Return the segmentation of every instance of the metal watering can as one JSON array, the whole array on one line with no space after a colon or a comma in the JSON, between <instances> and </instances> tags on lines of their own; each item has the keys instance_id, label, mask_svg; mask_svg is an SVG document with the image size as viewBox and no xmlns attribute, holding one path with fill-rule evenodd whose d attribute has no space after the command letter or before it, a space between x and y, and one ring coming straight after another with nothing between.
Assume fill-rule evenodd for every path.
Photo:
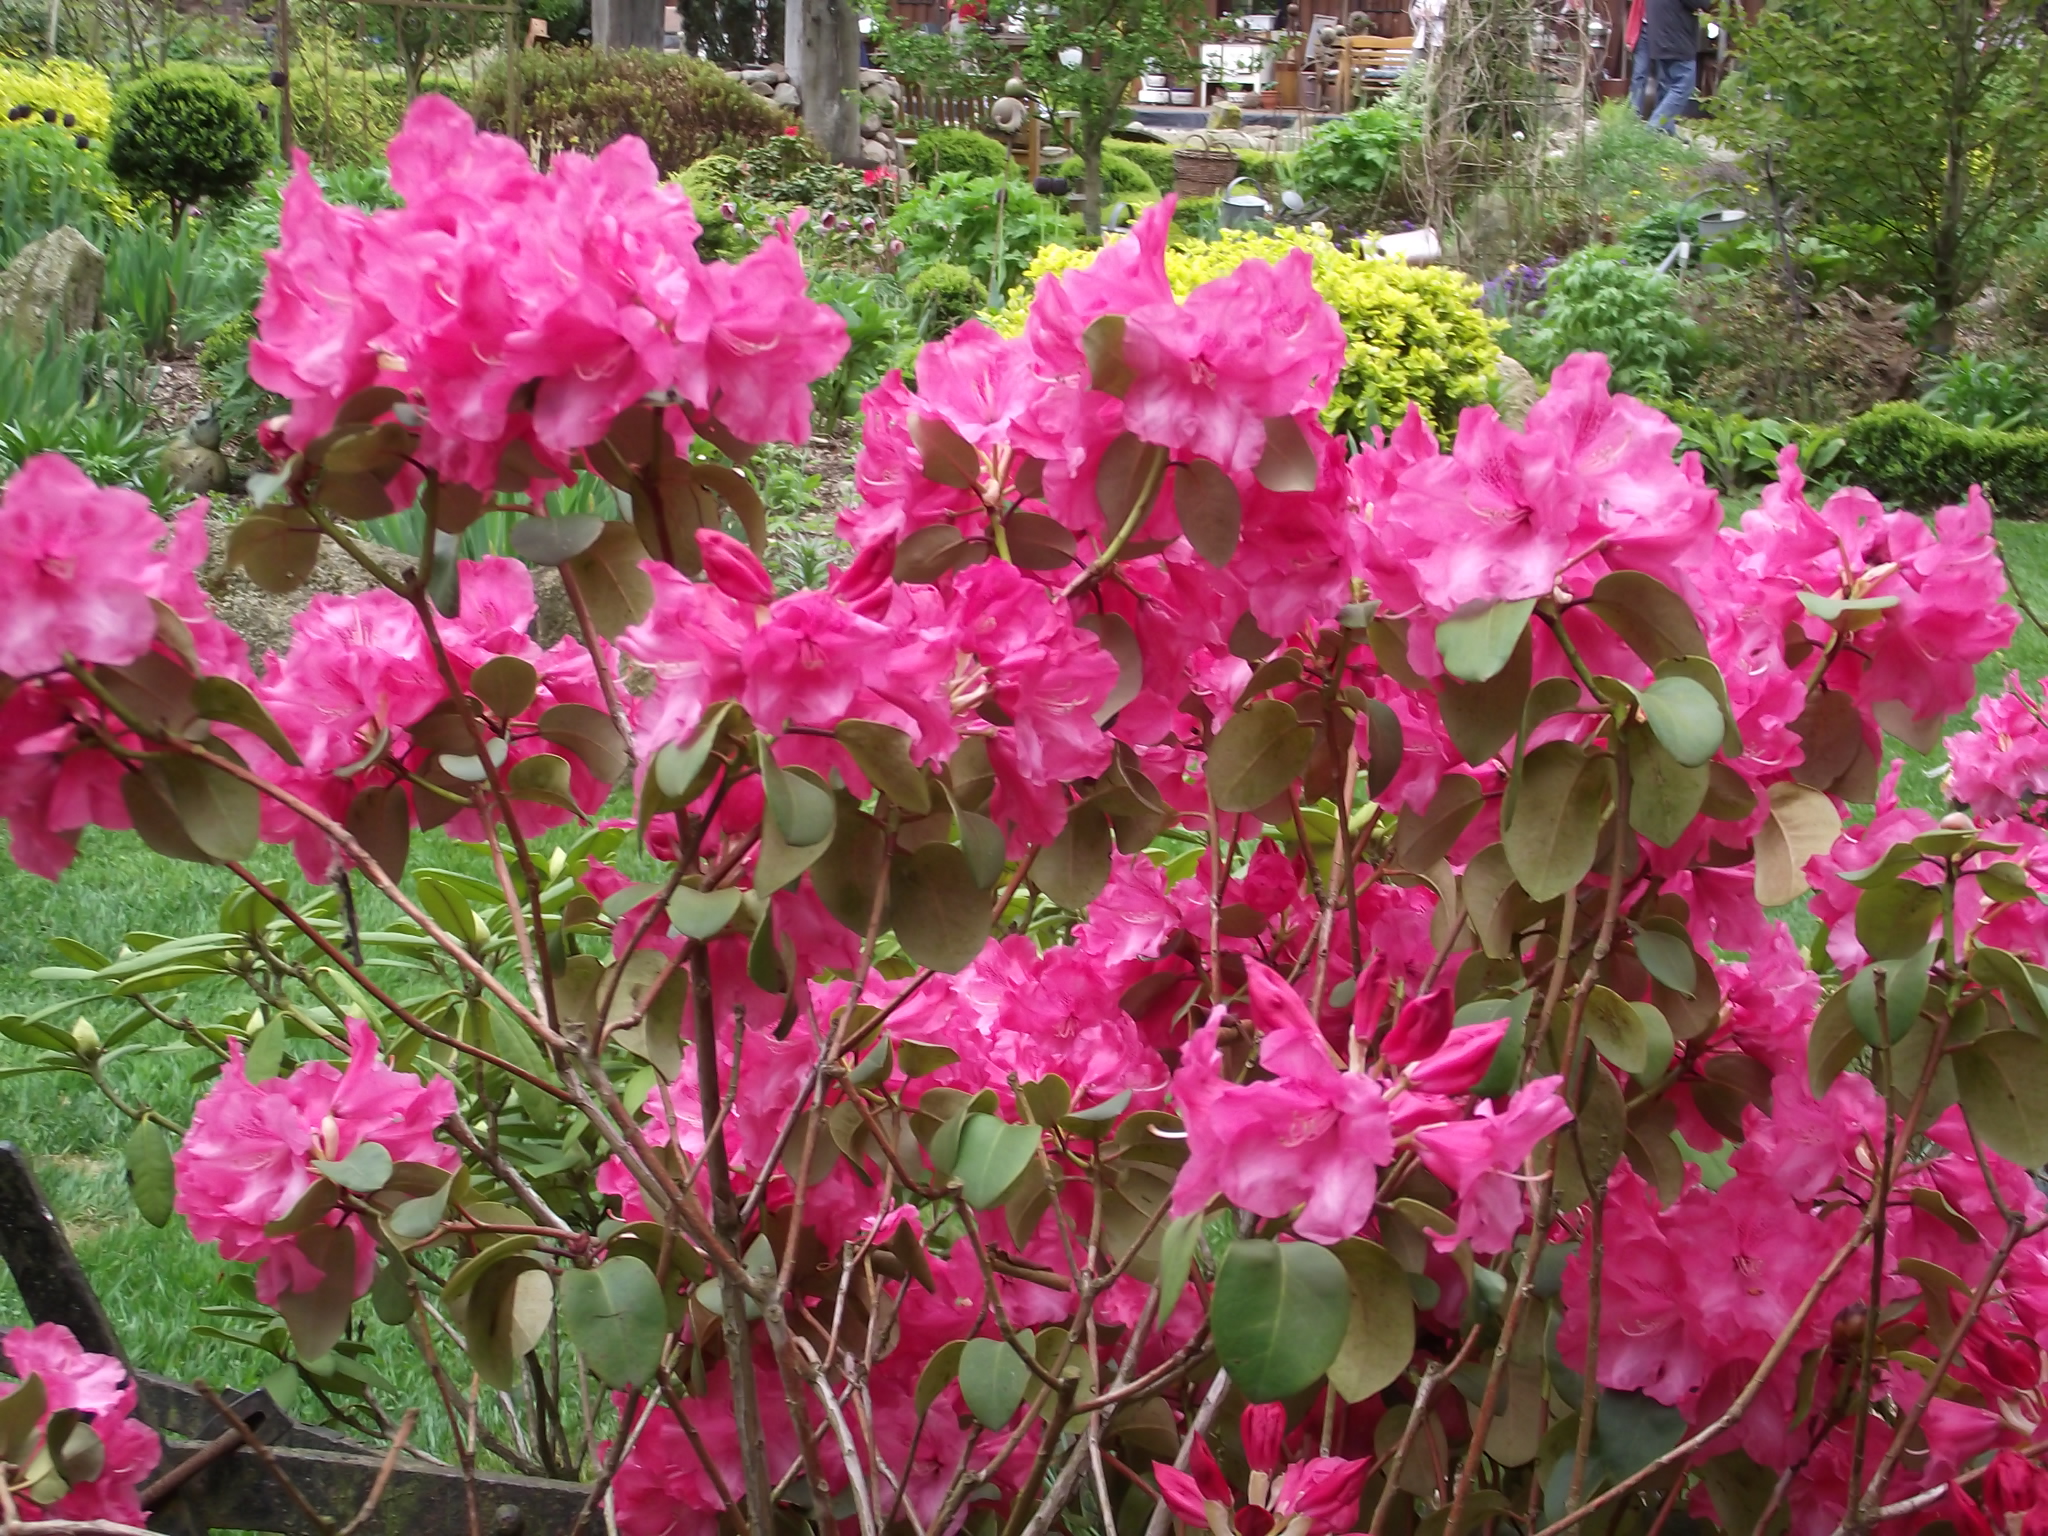
<instances>
[{"instance_id":1,"label":"metal watering can","mask_svg":"<svg viewBox=\"0 0 2048 1536\"><path fill-rule=\"evenodd\" d=\"M1270 216L1270 204L1256 192L1256 184L1246 177L1237 177L1227 184L1218 200L1218 213L1219 225L1224 228L1238 228L1249 227ZM1241 186L1250 189L1242 194L1235 191Z\"/></svg>"}]
</instances>

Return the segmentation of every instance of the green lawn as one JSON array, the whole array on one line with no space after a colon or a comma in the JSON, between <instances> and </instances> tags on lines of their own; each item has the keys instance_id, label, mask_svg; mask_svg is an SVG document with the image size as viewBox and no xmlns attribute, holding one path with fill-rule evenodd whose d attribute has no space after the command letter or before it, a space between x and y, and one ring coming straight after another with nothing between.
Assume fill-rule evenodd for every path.
<instances>
[{"instance_id":1,"label":"green lawn","mask_svg":"<svg viewBox=\"0 0 2048 1536\"><path fill-rule=\"evenodd\" d=\"M26 1147L134 1361L150 1370L237 1387L253 1385L277 1364L265 1354L196 1331L219 1321L200 1308L229 1301L228 1266L190 1240L179 1220L161 1232L141 1222L128 1201L117 1147L126 1125L82 1078L39 1076L0 1077L0 1134ZM48 945L54 936L71 935L111 954L127 932L139 929L174 934L213 926L219 904L234 882L226 873L150 856L131 835L91 833L76 865L62 883L52 885L0 862L0 1011L27 1012L58 1000L60 989L32 979L35 968L60 962ZM2048 524L2005 523L1998 530L2007 558L2030 599L2048 605ZM2048 673L2048 637L2024 623L2010 650L1984 663L1979 686L1996 687L2013 668L2031 681ZM195 1093L166 1057L133 1062L127 1080L166 1109L183 1108ZM378 1365L392 1378L400 1401L428 1403L432 1395L402 1349L380 1350ZM1935 807L1939 794L1927 771L1940 763L1893 745L1910 761L1901 788L1908 800ZM0 1330L26 1320L10 1285L0 1284ZM262 872L282 876L291 865L282 850L265 850ZM27 1060L26 1050L0 1039L0 1069ZM192 1008L237 1006L224 988L216 998L188 994ZM388 1332L372 1324L372 1339ZM423 1430L438 1421L423 1415Z\"/></svg>"}]
</instances>

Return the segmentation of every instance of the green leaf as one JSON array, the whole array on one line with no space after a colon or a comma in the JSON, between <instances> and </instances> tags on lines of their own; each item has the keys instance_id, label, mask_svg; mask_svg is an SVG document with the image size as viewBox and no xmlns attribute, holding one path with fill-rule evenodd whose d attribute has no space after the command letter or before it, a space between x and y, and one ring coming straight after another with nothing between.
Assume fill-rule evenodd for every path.
<instances>
[{"instance_id":1,"label":"green leaf","mask_svg":"<svg viewBox=\"0 0 2048 1536\"><path fill-rule=\"evenodd\" d=\"M1012 1125L988 1114L974 1113L965 1117L950 1171L961 1183L966 1203L980 1210L997 1207L1040 1149L1042 1131L1037 1125Z\"/></svg>"},{"instance_id":2,"label":"green leaf","mask_svg":"<svg viewBox=\"0 0 2048 1536\"><path fill-rule=\"evenodd\" d=\"M565 577L578 585L595 627L604 638L615 641L624 630L646 616L653 604L652 581L641 566L648 554L630 524L607 520L591 546L560 563Z\"/></svg>"},{"instance_id":3,"label":"green leaf","mask_svg":"<svg viewBox=\"0 0 2048 1536\"><path fill-rule=\"evenodd\" d=\"M975 1338L966 1341L960 1355L958 1378L961 1395L971 1413L986 1429L1001 1429L1017 1413L1031 1379L1027 1364L1007 1342L999 1338ZM1034 1337L1027 1332L1019 1335L1028 1342Z\"/></svg>"},{"instance_id":4,"label":"green leaf","mask_svg":"<svg viewBox=\"0 0 2048 1536\"><path fill-rule=\"evenodd\" d=\"M1864 1043L1849 1005L1846 987L1829 996L1816 1016L1808 1041L1808 1086L1813 1097L1820 1100L1862 1047Z\"/></svg>"},{"instance_id":5,"label":"green leaf","mask_svg":"<svg viewBox=\"0 0 2048 1536\"><path fill-rule=\"evenodd\" d=\"M1661 677L1638 694L1639 705L1651 730L1676 762L1686 768L1703 768L1723 743L1724 718L1719 704L1705 687L1687 676L1673 675Z\"/></svg>"},{"instance_id":6,"label":"green leaf","mask_svg":"<svg viewBox=\"0 0 2048 1536\"><path fill-rule=\"evenodd\" d=\"M1435 641L1447 672L1466 683L1484 683L1502 672L1525 632L1536 602L1533 598L1491 603L1473 612L1439 622Z\"/></svg>"},{"instance_id":7,"label":"green leaf","mask_svg":"<svg viewBox=\"0 0 2048 1536\"><path fill-rule=\"evenodd\" d=\"M575 814L581 810L573 795L570 765L564 757L553 753L536 753L523 758L512 764L504 779L506 793L514 799L551 806Z\"/></svg>"},{"instance_id":8,"label":"green leaf","mask_svg":"<svg viewBox=\"0 0 2048 1536\"><path fill-rule=\"evenodd\" d=\"M1107 883L1111 871L1112 830L1108 819L1099 807L1087 803L1071 808L1065 827L1051 842L1043 846L1029 873L1033 883L1057 905L1071 912L1085 912Z\"/></svg>"},{"instance_id":9,"label":"green leaf","mask_svg":"<svg viewBox=\"0 0 2048 1536\"><path fill-rule=\"evenodd\" d=\"M313 1289L281 1293L273 1306L284 1317L294 1349L302 1360L315 1360L329 1353L345 1334L355 1295L356 1241L354 1231L347 1226L314 1225L297 1236L299 1252L320 1272L320 1280Z\"/></svg>"},{"instance_id":10,"label":"green leaf","mask_svg":"<svg viewBox=\"0 0 2048 1536\"><path fill-rule=\"evenodd\" d=\"M515 522L510 534L510 543L514 554L530 565L559 566L589 549L603 532L607 519L586 515L524 518Z\"/></svg>"},{"instance_id":11,"label":"green leaf","mask_svg":"<svg viewBox=\"0 0 2048 1536\"><path fill-rule=\"evenodd\" d=\"M1169 1220L1161 1232L1158 1285L1158 1327L1164 1328L1183 1296L1191 1274L1202 1225L1202 1215L1197 1212Z\"/></svg>"},{"instance_id":12,"label":"green leaf","mask_svg":"<svg viewBox=\"0 0 2048 1536\"><path fill-rule=\"evenodd\" d=\"M291 766L300 766L300 760L295 750L267 709L244 684L228 677L210 675L199 678L194 684L191 697L192 707L202 719L234 725L258 737Z\"/></svg>"},{"instance_id":13,"label":"green leaf","mask_svg":"<svg viewBox=\"0 0 2048 1536\"><path fill-rule=\"evenodd\" d=\"M404 1243L414 1243L424 1240L438 1228L444 1217L455 1183L451 1176L435 1191L407 1200L396 1206L385 1220L385 1226L393 1237Z\"/></svg>"},{"instance_id":14,"label":"green leaf","mask_svg":"<svg viewBox=\"0 0 2048 1536\"><path fill-rule=\"evenodd\" d=\"M1699 959L1683 926L1670 917L1653 917L1634 929L1634 946L1638 958L1654 980L1688 998L1695 997L1698 978Z\"/></svg>"},{"instance_id":15,"label":"green leaf","mask_svg":"<svg viewBox=\"0 0 2048 1536\"><path fill-rule=\"evenodd\" d=\"M1607 1388L1601 1390L1596 1420L1596 1440L1601 1458L1619 1477L1633 1474L1675 1447L1685 1435L1685 1420L1678 1410L1664 1406L1641 1393Z\"/></svg>"},{"instance_id":16,"label":"green leaf","mask_svg":"<svg viewBox=\"0 0 2048 1536\"><path fill-rule=\"evenodd\" d=\"M914 963L951 974L963 970L984 949L992 922L990 904L961 849L951 843L933 843L909 852L896 852L890 863L890 915L896 938L906 954Z\"/></svg>"},{"instance_id":17,"label":"green leaf","mask_svg":"<svg viewBox=\"0 0 2048 1536\"><path fill-rule=\"evenodd\" d=\"M1174 505L1183 535L1197 554L1210 565L1220 568L1227 565L1237 550L1242 528L1242 502L1235 485L1220 467L1203 458L1176 467L1173 484Z\"/></svg>"},{"instance_id":18,"label":"green leaf","mask_svg":"<svg viewBox=\"0 0 2048 1536\"><path fill-rule=\"evenodd\" d=\"M1841 815L1827 795L1801 785L1781 782L1768 786L1769 812L1756 834L1754 890L1759 904L1769 908L1783 905L1806 893L1809 887L1804 871L1807 860L1831 850L1841 833Z\"/></svg>"},{"instance_id":19,"label":"green leaf","mask_svg":"<svg viewBox=\"0 0 2048 1536\"><path fill-rule=\"evenodd\" d=\"M526 711L538 695L539 675L533 665L521 657L499 654L474 671L469 679L469 690L498 720L509 722Z\"/></svg>"},{"instance_id":20,"label":"green leaf","mask_svg":"<svg viewBox=\"0 0 2048 1536\"><path fill-rule=\"evenodd\" d=\"M927 478L946 486L961 489L972 489L980 484L982 473L980 459L975 449L953 428L938 418L912 414L909 424L909 435L919 455L922 471Z\"/></svg>"},{"instance_id":21,"label":"green leaf","mask_svg":"<svg viewBox=\"0 0 2048 1536\"><path fill-rule=\"evenodd\" d=\"M1245 1397L1254 1403L1277 1401L1300 1392L1322 1377L1337 1357L1351 1322L1351 1292L1346 1268L1330 1250L1308 1242L1278 1243L1262 1239L1245 1239L1232 1244L1219 1265L1209 1313L1219 1362Z\"/></svg>"},{"instance_id":22,"label":"green leaf","mask_svg":"<svg viewBox=\"0 0 2048 1536\"><path fill-rule=\"evenodd\" d=\"M2048 1161L2048 1044L2016 1030L2001 1030L1984 1036L1949 1056L1955 1071L1959 1101L1969 1125L1991 1150L2022 1167L2037 1168Z\"/></svg>"},{"instance_id":23,"label":"green leaf","mask_svg":"<svg viewBox=\"0 0 2048 1536\"><path fill-rule=\"evenodd\" d=\"M2034 890L2024 867L2011 861L1998 861L1973 872L1986 898L1997 903L2010 903L2040 899Z\"/></svg>"},{"instance_id":24,"label":"green leaf","mask_svg":"<svg viewBox=\"0 0 2048 1536\"><path fill-rule=\"evenodd\" d=\"M2004 1000L2016 1025L2034 1035L2048 1034L2048 1004L2027 966L2017 955L2004 950L1978 944L1971 952L1968 968L1971 978L1983 986L1995 989Z\"/></svg>"},{"instance_id":25,"label":"green leaf","mask_svg":"<svg viewBox=\"0 0 2048 1536\"><path fill-rule=\"evenodd\" d=\"M1672 848L1697 819L1706 801L1712 773L1705 767L1688 767L1678 762L1651 730L1631 724L1623 733L1630 765L1629 815L1631 827L1659 847Z\"/></svg>"},{"instance_id":26,"label":"green leaf","mask_svg":"<svg viewBox=\"0 0 2048 1536\"><path fill-rule=\"evenodd\" d=\"M1504 830L1502 844L1511 869L1531 899L1542 903L1569 892L1591 870L1611 797L1613 764L1605 755L1590 757L1572 741L1547 742L1529 754L1521 765L1514 816Z\"/></svg>"},{"instance_id":27,"label":"green leaf","mask_svg":"<svg viewBox=\"0 0 2048 1536\"><path fill-rule=\"evenodd\" d=\"M1704 635L1688 604L1663 583L1638 571L1613 572L1599 580L1587 605L1650 667L1674 658L1710 654Z\"/></svg>"},{"instance_id":28,"label":"green leaf","mask_svg":"<svg viewBox=\"0 0 2048 1536\"><path fill-rule=\"evenodd\" d=\"M590 1270L568 1269L561 1276L559 1308L564 1328L592 1371L611 1388L625 1390L642 1386L652 1379L660 1363L664 1342L669 1331L668 1312L658 1281L646 1263L634 1255L616 1255Z\"/></svg>"},{"instance_id":29,"label":"green leaf","mask_svg":"<svg viewBox=\"0 0 2048 1536\"><path fill-rule=\"evenodd\" d=\"M479 1281L463 1306L454 1310L473 1364L484 1383L507 1391L516 1383L518 1362L544 1337L554 1306L554 1288L549 1276L533 1259L521 1257L497 1267Z\"/></svg>"},{"instance_id":30,"label":"green leaf","mask_svg":"<svg viewBox=\"0 0 2048 1536\"><path fill-rule=\"evenodd\" d=\"M652 763L652 776L661 796L673 804L684 804L692 791L700 788L698 782L721 735L728 716L737 707L725 702L707 711L695 735L685 743L668 743L655 753Z\"/></svg>"},{"instance_id":31,"label":"green leaf","mask_svg":"<svg viewBox=\"0 0 2048 1536\"><path fill-rule=\"evenodd\" d=\"M370 1292L372 1310L379 1320L389 1326L404 1326L413 1316L412 1300L406 1284L406 1265L402 1260L386 1259L380 1264Z\"/></svg>"},{"instance_id":32,"label":"green leaf","mask_svg":"<svg viewBox=\"0 0 2048 1536\"><path fill-rule=\"evenodd\" d=\"M967 1340L954 1339L944 1344L932 1355L920 1372L914 1391L914 1406L919 1417L926 1415L938 1397L958 1378L961 1360Z\"/></svg>"},{"instance_id":33,"label":"green leaf","mask_svg":"<svg viewBox=\"0 0 2048 1536\"><path fill-rule=\"evenodd\" d=\"M1445 676L1437 682L1438 702L1445 730L1465 763L1475 765L1489 761L1515 736L1522 723L1531 688L1533 648L1525 632L1523 640L1515 646L1506 665L1484 683L1461 683Z\"/></svg>"},{"instance_id":34,"label":"green leaf","mask_svg":"<svg viewBox=\"0 0 2048 1536\"><path fill-rule=\"evenodd\" d=\"M811 841L795 844L787 838L784 823L772 813L762 820L760 851L755 864L753 888L762 897L793 884L805 871L817 865L829 851L838 820L834 797L808 776L808 769L786 773L786 784L794 798L791 812L800 830L809 833L819 829L815 813L821 805L826 813L823 834Z\"/></svg>"},{"instance_id":35,"label":"green leaf","mask_svg":"<svg viewBox=\"0 0 2048 1536\"><path fill-rule=\"evenodd\" d=\"M360 1142L345 1158L337 1160L313 1160L312 1166L337 1185L345 1189L367 1194L382 1190L390 1181L395 1162L386 1147L375 1141Z\"/></svg>"},{"instance_id":36,"label":"green leaf","mask_svg":"<svg viewBox=\"0 0 2048 1536\"><path fill-rule=\"evenodd\" d=\"M1444 774L1428 806L1421 813L1405 812L1396 825L1393 848L1395 859L1402 868L1422 874L1445 857L1484 804L1484 793L1477 781L1466 774Z\"/></svg>"},{"instance_id":37,"label":"green leaf","mask_svg":"<svg viewBox=\"0 0 2048 1536\"><path fill-rule=\"evenodd\" d=\"M97 1479L105 1469L105 1446L91 1427L81 1419L77 1409L54 1413L45 1426L45 1443L58 1473L73 1486Z\"/></svg>"},{"instance_id":38,"label":"green leaf","mask_svg":"<svg viewBox=\"0 0 2048 1536\"><path fill-rule=\"evenodd\" d=\"M616 784L626 773L629 757L623 735L609 714L592 706L571 703L553 705L539 716L535 727L540 737L574 755L592 775L607 785Z\"/></svg>"},{"instance_id":39,"label":"green leaf","mask_svg":"<svg viewBox=\"0 0 2048 1536\"><path fill-rule=\"evenodd\" d=\"M791 848L804 848L823 843L832 833L836 813L830 793L808 779L783 769L776 761L767 737L757 733L755 741L767 808L784 842Z\"/></svg>"},{"instance_id":40,"label":"green leaf","mask_svg":"<svg viewBox=\"0 0 2048 1536\"><path fill-rule=\"evenodd\" d=\"M1648 1002L1632 1001L1629 1006L1636 1014L1643 1027L1645 1042L1645 1069L1637 1076L1649 1083L1662 1077L1670 1065L1676 1051L1675 1038L1668 1019L1660 1008Z\"/></svg>"},{"instance_id":41,"label":"green leaf","mask_svg":"<svg viewBox=\"0 0 2048 1536\"><path fill-rule=\"evenodd\" d=\"M244 1056L244 1070L247 1080L252 1083L264 1082L278 1076L282 1067L287 1028L282 1017L271 1017L249 1041Z\"/></svg>"},{"instance_id":42,"label":"green leaf","mask_svg":"<svg viewBox=\"0 0 2048 1536\"><path fill-rule=\"evenodd\" d=\"M1855 915L1856 940L1873 960L1897 959L1916 953L1926 945L1932 925L1941 917L1944 896L1940 889L1910 881L1895 879L1866 887L1858 898Z\"/></svg>"},{"instance_id":43,"label":"green leaf","mask_svg":"<svg viewBox=\"0 0 2048 1536\"><path fill-rule=\"evenodd\" d=\"M1836 623L1846 617L1853 621L1844 627L1855 628L1855 621L1897 606L1901 599L1896 595L1849 598L1822 595L1802 590L1797 596L1809 613L1830 623Z\"/></svg>"},{"instance_id":44,"label":"green leaf","mask_svg":"<svg viewBox=\"0 0 2048 1536\"><path fill-rule=\"evenodd\" d=\"M153 1121L143 1120L138 1122L125 1140L123 1149L127 1180L138 1212L150 1225L160 1228L167 1226L173 1212L175 1185L173 1161L169 1140L162 1128Z\"/></svg>"},{"instance_id":45,"label":"green leaf","mask_svg":"<svg viewBox=\"0 0 2048 1536\"><path fill-rule=\"evenodd\" d=\"M1263 450L1253 472L1259 485L1276 492L1304 492L1313 490L1318 482L1320 468L1316 454L1292 416L1275 416L1265 420L1266 436Z\"/></svg>"},{"instance_id":46,"label":"green leaf","mask_svg":"<svg viewBox=\"0 0 2048 1536\"><path fill-rule=\"evenodd\" d=\"M1385 1248L1361 1238L1350 1238L1337 1244L1334 1251L1345 1271L1349 1288L1349 1318L1340 1348L1327 1369L1330 1383L1344 1400L1356 1404L1377 1394L1405 1374L1415 1347L1414 1302L1404 1271Z\"/></svg>"},{"instance_id":47,"label":"green leaf","mask_svg":"<svg viewBox=\"0 0 2048 1536\"><path fill-rule=\"evenodd\" d=\"M1085 328L1082 337L1083 354L1088 367L1091 388L1104 393L1121 397L1136 377L1123 355L1127 321L1123 316L1106 314L1098 317Z\"/></svg>"},{"instance_id":48,"label":"green leaf","mask_svg":"<svg viewBox=\"0 0 2048 1536\"><path fill-rule=\"evenodd\" d=\"M153 761L146 774L154 783L188 839L207 858L217 862L242 861L253 853L259 842L261 801L258 790L211 764L178 753Z\"/></svg>"},{"instance_id":49,"label":"green leaf","mask_svg":"<svg viewBox=\"0 0 2048 1536\"><path fill-rule=\"evenodd\" d=\"M1588 999L1584 1019L1588 1038L1602 1057L1633 1076L1644 1077L1650 1068L1650 1039L1643 1020L1628 1001L1605 986L1595 986Z\"/></svg>"},{"instance_id":50,"label":"green leaf","mask_svg":"<svg viewBox=\"0 0 2048 1536\"><path fill-rule=\"evenodd\" d=\"M0 1401L0 1461L19 1466L25 1464L36 1442L37 1432L47 1406L47 1386L40 1374L32 1372L24 1381Z\"/></svg>"},{"instance_id":51,"label":"green leaf","mask_svg":"<svg viewBox=\"0 0 2048 1536\"><path fill-rule=\"evenodd\" d=\"M833 733L871 783L892 801L914 816L924 816L932 810L930 787L925 775L911 760L909 735L896 727L868 720L851 719L838 722Z\"/></svg>"},{"instance_id":52,"label":"green leaf","mask_svg":"<svg viewBox=\"0 0 2048 1536\"><path fill-rule=\"evenodd\" d=\"M1228 720L1212 742L1207 760L1208 784L1218 810L1249 813L1266 805L1289 788L1307 765L1315 737L1314 727L1301 724L1291 704L1269 697L1256 700Z\"/></svg>"},{"instance_id":53,"label":"green leaf","mask_svg":"<svg viewBox=\"0 0 2048 1536\"><path fill-rule=\"evenodd\" d=\"M676 931L692 939L706 940L724 931L740 907L744 893L737 887L727 887L708 892L688 887L678 887L671 897L666 909L671 923Z\"/></svg>"}]
</instances>

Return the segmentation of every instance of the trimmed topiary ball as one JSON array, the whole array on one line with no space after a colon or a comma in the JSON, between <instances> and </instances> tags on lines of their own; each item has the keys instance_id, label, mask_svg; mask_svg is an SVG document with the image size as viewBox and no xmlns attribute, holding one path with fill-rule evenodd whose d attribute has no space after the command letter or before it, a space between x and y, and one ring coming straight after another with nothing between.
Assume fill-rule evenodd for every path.
<instances>
[{"instance_id":1,"label":"trimmed topiary ball","mask_svg":"<svg viewBox=\"0 0 2048 1536\"><path fill-rule=\"evenodd\" d=\"M162 197L170 206L175 227L187 208L201 200L233 196L248 191L261 173L271 148L254 100L224 73L205 66L174 63L122 89L115 101L107 156L109 169L136 197Z\"/></svg>"}]
</instances>

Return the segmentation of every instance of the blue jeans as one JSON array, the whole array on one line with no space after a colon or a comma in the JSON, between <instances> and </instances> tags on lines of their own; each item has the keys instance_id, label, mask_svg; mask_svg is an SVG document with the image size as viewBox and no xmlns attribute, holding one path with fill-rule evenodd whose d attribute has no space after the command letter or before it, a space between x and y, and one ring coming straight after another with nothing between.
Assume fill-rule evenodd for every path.
<instances>
[{"instance_id":1,"label":"blue jeans","mask_svg":"<svg viewBox=\"0 0 2048 1536\"><path fill-rule=\"evenodd\" d=\"M1633 55L1629 98L1631 106L1639 117L1648 117L1652 104L1649 99L1652 68L1646 41L1639 41Z\"/></svg>"},{"instance_id":2,"label":"blue jeans","mask_svg":"<svg viewBox=\"0 0 2048 1536\"><path fill-rule=\"evenodd\" d=\"M1659 99L1649 118L1650 125L1668 134L1675 132L1673 124L1691 102L1697 85L1698 67L1696 57L1650 60L1649 68Z\"/></svg>"}]
</instances>

